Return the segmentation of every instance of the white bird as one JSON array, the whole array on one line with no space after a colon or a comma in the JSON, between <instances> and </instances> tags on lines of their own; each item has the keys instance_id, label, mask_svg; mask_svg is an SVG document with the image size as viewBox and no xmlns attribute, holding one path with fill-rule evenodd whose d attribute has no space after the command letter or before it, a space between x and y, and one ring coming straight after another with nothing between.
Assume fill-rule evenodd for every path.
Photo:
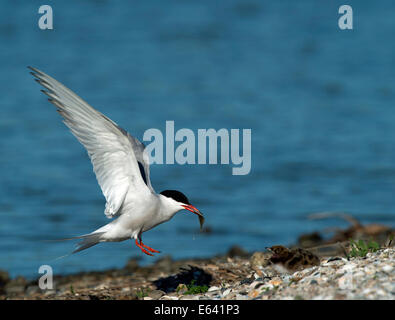
<instances>
[{"instance_id":1,"label":"white bird","mask_svg":"<svg viewBox=\"0 0 395 320\"><path fill-rule=\"evenodd\" d=\"M63 121L69 128L73 134L86 149L91 160L96 177L106 199L105 214L108 218L117 218L89 234L79 236L71 239L81 239L73 253L83 250L102 242L123 241L129 239L135 240L135 244L147 255L160 252L142 243L142 234L160 224L169 220L179 211L185 209L198 215L201 227L204 221L202 213L192 205L184 194L175 190L165 190L159 194L155 193L150 181L149 160L143 144L111 120L93 108L86 102L59 82L38 69L28 67L34 72L30 72L46 90L40 90L49 97L49 101L57 107L57 111L63 116Z\"/></svg>"}]
</instances>

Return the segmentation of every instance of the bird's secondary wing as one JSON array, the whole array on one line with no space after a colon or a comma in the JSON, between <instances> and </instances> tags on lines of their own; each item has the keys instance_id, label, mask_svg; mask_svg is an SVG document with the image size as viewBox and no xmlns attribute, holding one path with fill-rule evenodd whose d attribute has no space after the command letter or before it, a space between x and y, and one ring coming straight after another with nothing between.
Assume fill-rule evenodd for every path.
<instances>
[{"instance_id":1,"label":"bird's secondary wing","mask_svg":"<svg viewBox=\"0 0 395 320\"><path fill-rule=\"evenodd\" d=\"M131 143L139 166L140 172L144 181L148 187L151 191L151 192L155 193L155 192L151 184L150 177L149 157L145 149L145 145L136 138L128 134L128 137Z\"/></svg>"},{"instance_id":2,"label":"bird's secondary wing","mask_svg":"<svg viewBox=\"0 0 395 320\"><path fill-rule=\"evenodd\" d=\"M63 121L69 128L74 135L86 149L91 160L96 177L106 199L105 215L109 218L116 216L124 201L128 190L133 191L136 195L146 192L153 192L149 178L149 164L147 156L144 151L144 145L111 120L93 108L86 102L59 82L38 69L29 67L36 79L46 90L42 90L49 98L50 102L54 104L64 119Z\"/></svg>"}]
</instances>

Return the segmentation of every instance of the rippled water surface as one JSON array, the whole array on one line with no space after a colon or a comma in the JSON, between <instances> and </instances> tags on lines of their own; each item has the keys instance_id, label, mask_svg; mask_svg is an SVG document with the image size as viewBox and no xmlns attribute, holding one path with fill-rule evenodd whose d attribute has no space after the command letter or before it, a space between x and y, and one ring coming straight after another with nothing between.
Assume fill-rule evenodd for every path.
<instances>
[{"instance_id":1,"label":"rippled water surface","mask_svg":"<svg viewBox=\"0 0 395 320\"><path fill-rule=\"evenodd\" d=\"M48 103L26 68L31 65L43 70L68 86L95 107L140 139L149 127L164 131L166 119L175 121L175 129L190 128L195 132L200 128L252 129L252 169L248 176L232 176L232 165L152 165L151 178L155 190L176 189L183 191L195 206L204 211L211 234L199 234L197 217L182 211L170 221L143 235L147 244L177 258L213 255L224 252L236 243L248 250L262 249L266 245L293 242L299 234L332 226L346 226L345 222L335 220L313 221L305 219L309 213L320 211L348 211L364 222L378 222L395 225L395 81L394 2L349 1L354 10L354 31L340 31L337 25L339 1L207 1L152 1L138 2L93 0L89 1L53 1L54 31L42 31L37 27L39 1L19 2L3 2L0 14L0 152L0 269L10 270L11 275L36 276L39 265L52 264L55 274L123 266L132 255L143 256L131 241L102 244L73 256L53 261L73 249L73 242L46 242L42 240L68 237L90 232L108 222L103 213L104 200L85 151L62 123L53 106ZM144 256L141 263L149 263L153 258Z\"/></svg>"}]
</instances>

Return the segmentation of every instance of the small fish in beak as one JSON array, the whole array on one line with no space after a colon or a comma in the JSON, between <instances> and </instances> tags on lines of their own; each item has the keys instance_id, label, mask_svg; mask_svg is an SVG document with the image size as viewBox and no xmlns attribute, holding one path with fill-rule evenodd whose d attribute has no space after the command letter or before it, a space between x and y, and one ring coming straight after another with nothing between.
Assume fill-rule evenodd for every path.
<instances>
[{"instance_id":1,"label":"small fish in beak","mask_svg":"<svg viewBox=\"0 0 395 320\"><path fill-rule=\"evenodd\" d=\"M191 205L183 205L183 207L187 210L192 212L198 215L200 226L200 231L202 231L203 226L205 219L202 213L195 207Z\"/></svg>"}]
</instances>

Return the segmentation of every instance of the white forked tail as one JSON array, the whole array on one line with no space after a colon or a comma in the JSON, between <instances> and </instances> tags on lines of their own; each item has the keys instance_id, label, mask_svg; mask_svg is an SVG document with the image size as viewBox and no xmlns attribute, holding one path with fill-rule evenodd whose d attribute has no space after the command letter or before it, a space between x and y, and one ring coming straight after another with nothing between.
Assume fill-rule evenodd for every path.
<instances>
[{"instance_id":1,"label":"white forked tail","mask_svg":"<svg viewBox=\"0 0 395 320\"><path fill-rule=\"evenodd\" d=\"M89 234L73 237L60 239L52 240L48 240L51 241L65 241L70 240L81 239L83 240L76 244L76 249L70 253L67 254L59 257L54 260L56 260L67 257L68 256L91 247L99 243L101 239L101 236L106 232L96 232L96 231Z\"/></svg>"},{"instance_id":2,"label":"white forked tail","mask_svg":"<svg viewBox=\"0 0 395 320\"><path fill-rule=\"evenodd\" d=\"M58 239L57 241L73 240L77 239L81 239L81 241L76 244L76 249L72 252L69 254L73 254L91 247L103 241L103 237L102 237L107 231L111 229L112 225L112 221L110 223L103 226L96 230L91 233L79 236L72 237L68 238Z\"/></svg>"},{"instance_id":3,"label":"white forked tail","mask_svg":"<svg viewBox=\"0 0 395 320\"><path fill-rule=\"evenodd\" d=\"M73 254L91 247L99 243L101 239L101 236L106 232L95 232L93 233L76 237L73 239L81 239L83 240L78 243L77 242L76 249L71 253Z\"/></svg>"}]
</instances>

